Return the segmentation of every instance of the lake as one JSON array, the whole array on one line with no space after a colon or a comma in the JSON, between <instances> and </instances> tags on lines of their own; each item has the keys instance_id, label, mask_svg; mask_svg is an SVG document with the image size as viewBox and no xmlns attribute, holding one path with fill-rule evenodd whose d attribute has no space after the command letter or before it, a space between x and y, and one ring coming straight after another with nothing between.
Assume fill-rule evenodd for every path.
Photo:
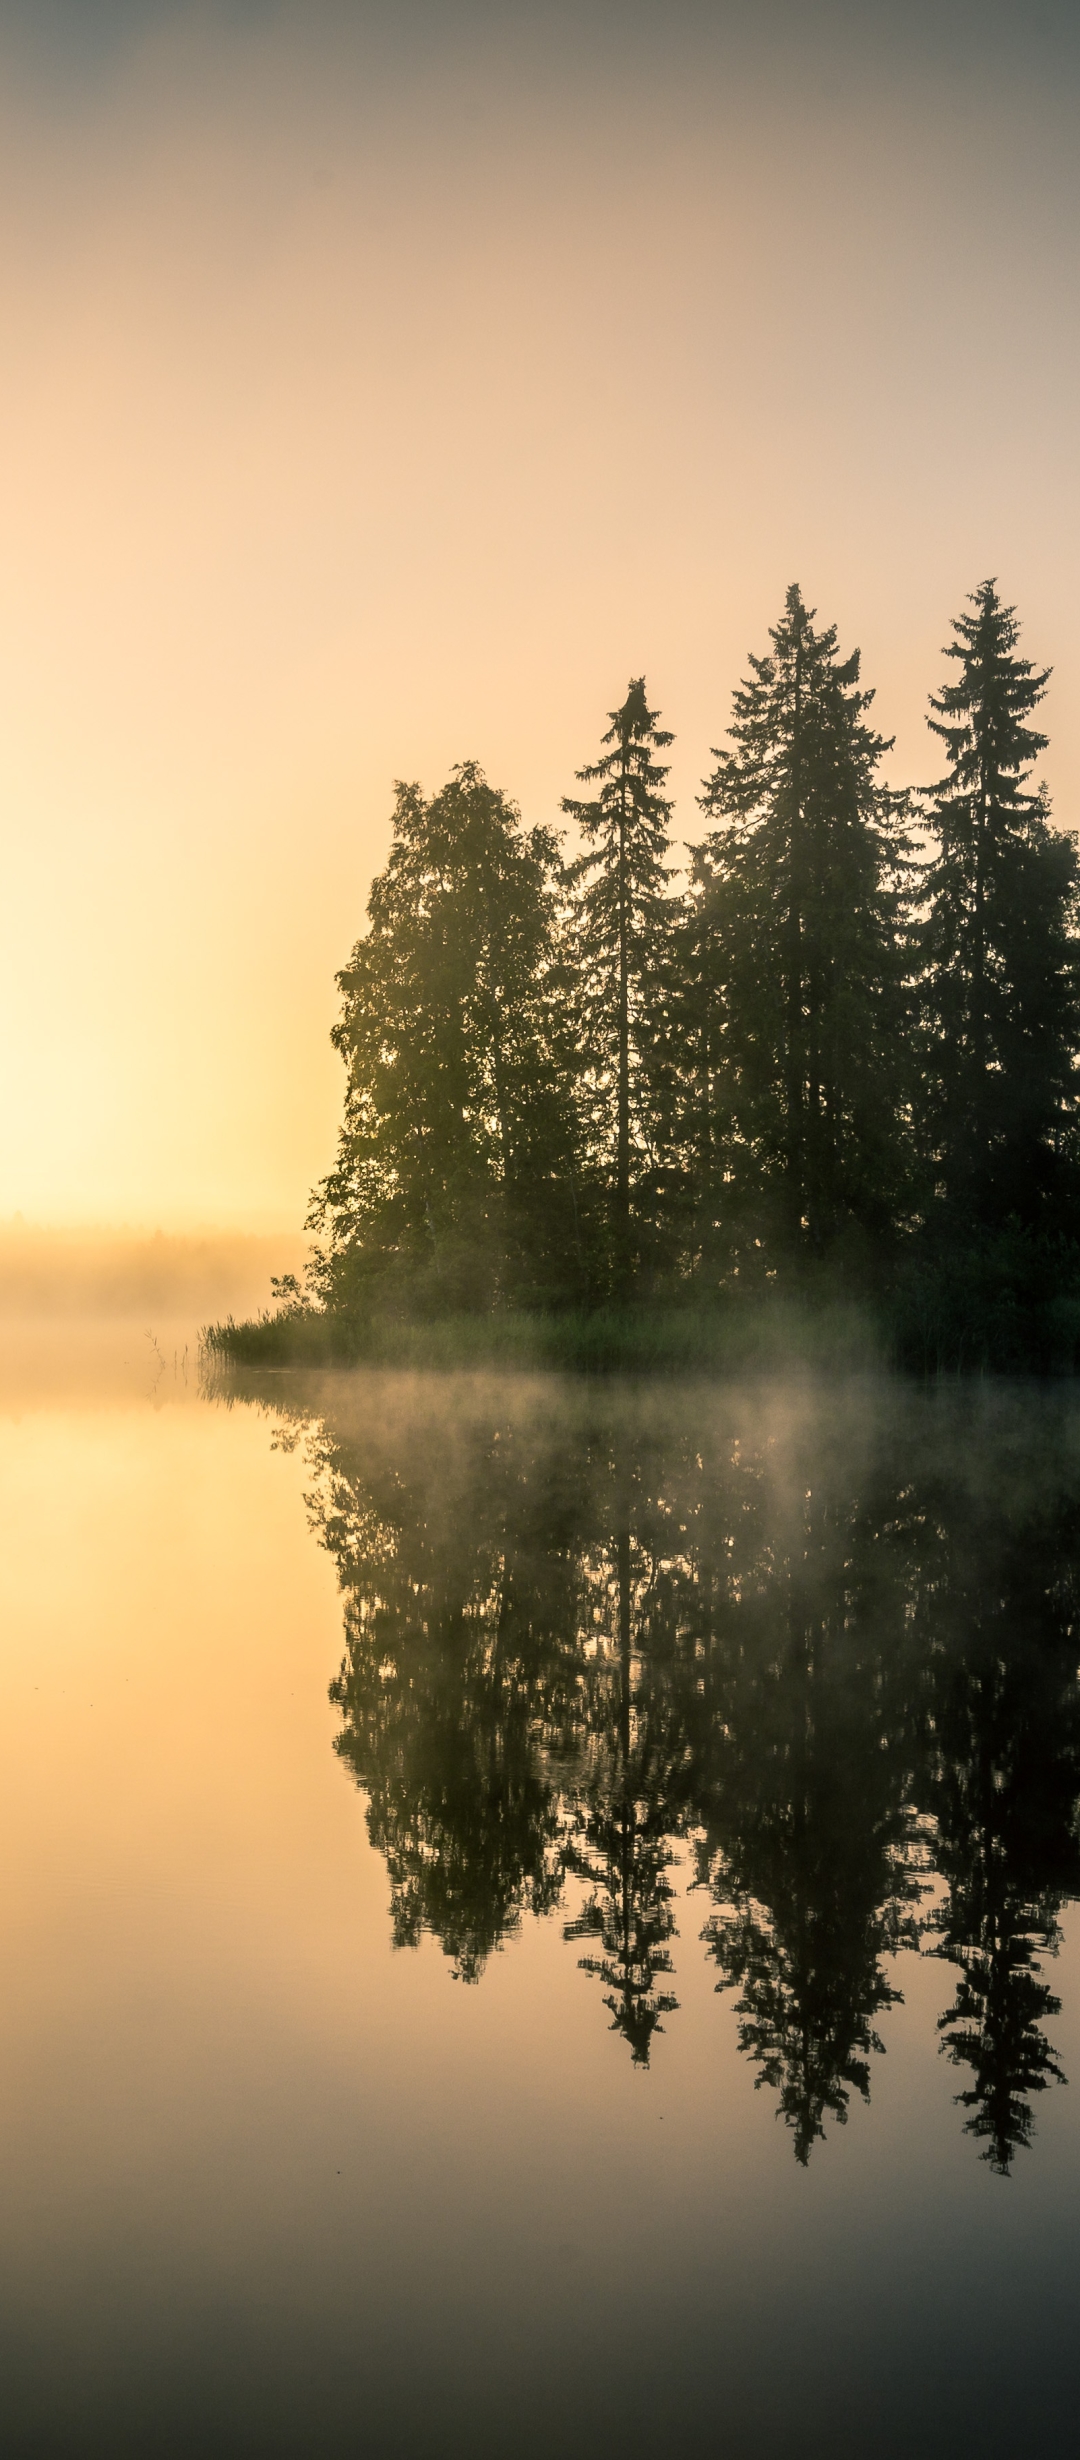
<instances>
[{"instance_id":1,"label":"lake","mask_svg":"<svg viewBox=\"0 0 1080 2460\"><path fill-rule=\"evenodd\" d=\"M1063 1386L581 1381L393 1373L200 1380L191 1330L110 1326L9 1343L1 1387L3 1902L0 2446L9 2455L563 2456L874 2454L876 2460L1075 2452L1080 2251L1080 1391Z\"/></svg>"}]
</instances>

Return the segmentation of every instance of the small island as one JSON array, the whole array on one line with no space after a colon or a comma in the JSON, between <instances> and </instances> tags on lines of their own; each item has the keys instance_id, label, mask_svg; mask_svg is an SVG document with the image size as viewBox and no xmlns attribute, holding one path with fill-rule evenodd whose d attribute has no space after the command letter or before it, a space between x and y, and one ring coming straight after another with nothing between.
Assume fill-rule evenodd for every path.
<instances>
[{"instance_id":1,"label":"small island","mask_svg":"<svg viewBox=\"0 0 1080 2460\"><path fill-rule=\"evenodd\" d=\"M857 651L846 655L792 586L766 655L753 656L699 799L704 824L680 872L673 863L666 732L636 678L563 808L578 833L572 860L553 829L524 826L517 807L469 761L429 800L415 783L397 786L391 855L369 894L368 926L339 977L343 1010L333 1035L348 1074L338 1153L308 1216L317 1240L306 1276L275 1282L276 1305L255 1320L207 1327L210 1353L252 1366L505 1360L572 1366L726 1366L879 1359L912 1370L1071 1373L1080 1347L1080 869L1073 837L1054 825L1035 768L1047 740L1032 722L1049 678L1019 653L1017 615L987 579L954 624L929 721L944 774L922 791L893 789L880 774L891 745L873 729Z\"/></svg>"}]
</instances>

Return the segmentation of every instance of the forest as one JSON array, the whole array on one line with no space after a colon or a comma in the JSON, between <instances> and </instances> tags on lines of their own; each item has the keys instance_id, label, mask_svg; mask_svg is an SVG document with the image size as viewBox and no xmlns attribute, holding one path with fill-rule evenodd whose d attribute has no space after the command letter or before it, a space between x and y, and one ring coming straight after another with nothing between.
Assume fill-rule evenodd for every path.
<instances>
[{"instance_id":1,"label":"forest","mask_svg":"<svg viewBox=\"0 0 1080 2460\"><path fill-rule=\"evenodd\" d=\"M211 1327L210 1346L251 1362L376 1355L389 1326L525 1325L557 1356L708 1355L742 1321L810 1322L845 1304L860 1311L886 1355L916 1368L1073 1370L1080 1341L1078 1055L1080 1051L1080 874L1073 837L1054 825L1036 767L1047 742L1036 721L1049 676L1020 654L1018 616L987 579L954 622L928 718L940 775L922 790L891 788L860 665L791 587L765 654L753 655L699 796L699 829L677 857L665 754L673 740L636 677L562 804L573 835L524 824L516 804L465 761L436 795L398 785L389 860L370 890L367 927L338 978L343 1007L333 1037L348 1074L337 1157L311 1204L316 1243L306 1279L276 1282L276 1309L253 1324Z\"/></svg>"}]
</instances>

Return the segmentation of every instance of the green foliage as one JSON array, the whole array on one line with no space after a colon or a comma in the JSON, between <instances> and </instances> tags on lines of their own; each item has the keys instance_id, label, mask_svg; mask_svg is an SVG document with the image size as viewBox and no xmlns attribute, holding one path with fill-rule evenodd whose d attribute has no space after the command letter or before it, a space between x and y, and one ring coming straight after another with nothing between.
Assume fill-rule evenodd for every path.
<instances>
[{"instance_id":1,"label":"green foliage","mask_svg":"<svg viewBox=\"0 0 1080 2460\"><path fill-rule=\"evenodd\" d=\"M695 852L687 992L690 1122L705 1163L698 1176L704 1251L720 1236L746 1270L756 1241L770 1256L820 1252L854 1227L882 1239L904 1215L908 1158L905 1149L907 1014L905 979L906 799L881 787L876 772L888 744L864 722L873 694L859 689L859 653L839 659L835 627L818 633L796 587L791 588L768 657L750 657L751 678L736 692L731 740L699 799L716 826Z\"/></svg>"},{"instance_id":2,"label":"green foliage","mask_svg":"<svg viewBox=\"0 0 1080 2460\"><path fill-rule=\"evenodd\" d=\"M576 892L574 919L579 1030L578 1095L586 1125L590 1163L605 1193L612 1286L617 1297L628 1296L650 1255L663 1174L665 1129L658 1032L672 915L665 862L671 804L661 791L668 769L654 757L674 740L648 707L643 677L631 681L625 703L611 714L600 759L577 772L579 781L600 787L591 800L564 798L562 809L577 822L586 846L569 873Z\"/></svg>"},{"instance_id":3,"label":"green foliage","mask_svg":"<svg viewBox=\"0 0 1080 2460\"><path fill-rule=\"evenodd\" d=\"M772 1291L751 1299L726 1296L716 1303L640 1303L532 1313L507 1310L412 1316L387 1307L363 1317L315 1307L272 1313L238 1324L229 1319L203 1328L202 1341L211 1372L218 1362L256 1368L345 1367L364 1364L446 1368L496 1366L502 1369L547 1367L600 1375L622 1370L652 1374L700 1369L724 1374L774 1373L793 1366L843 1373L881 1365L888 1354L887 1329L866 1306L842 1297L829 1285L817 1292Z\"/></svg>"},{"instance_id":4,"label":"green foliage","mask_svg":"<svg viewBox=\"0 0 1080 2460\"><path fill-rule=\"evenodd\" d=\"M339 979L344 1008L333 1037L349 1073L337 1164L316 1194L310 1223L328 1236L316 1273L317 1293L329 1307L356 1318L406 1291L414 1307L483 1309L508 1297L570 1297L582 1272L574 1179L577 1158L560 1012L564 981L557 937L555 899L561 876L555 842L544 829L523 830L517 811L468 763L428 802L416 786L398 787L391 858L370 892L368 930Z\"/></svg>"},{"instance_id":5,"label":"green foliage","mask_svg":"<svg viewBox=\"0 0 1080 2460\"><path fill-rule=\"evenodd\" d=\"M928 849L915 853L911 797L881 782L888 742L871 727L857 651L845 657L792 586L766 656L752 656L701 804L711 823L681 888L672 879L665 751L671 742L637 677L579 780L595 792L562 803L582 842L573 860L467 762L434 797L399 786L390 859L369 895L368 928L339 978L344 1007L333 1037L348 1071L337 1163L316 1193L309 1223L320 1235L305 1289L281 1286L276 1313L254 1324L211 1327L207 1344L220 1355L272 1363L413 1354L530 1357L601 1366L767 1351L761 1309L804 1350L836 1307L860 1310L878 1350L921 1370L1018 1367L1072 1371L1080 1357L1080 862L1029 777L1045 739L1029 723L1047 682L1017 651L1017 620L988 580L953 628L958 677L930 703L950 768L925 798Z\"/></svg>"},{"instance_id":6,"label":"green foliage","mask_svg":"<svg viewBox=\"0 0 1080 2460\"><path fill-rule=\"evenodd\" d=\"M998 1228L958 1234L946 1220L925 1228L911 1241L896 1270L884 1313L894 1359L924 1375L948 1372L1036 1372L1055 1375L1074 1374L1080 1369L1080 1244L1066 1234L1034 1232L1015 1219Z\"/></svg>"},{"instance_id":7,"label":"green foliage","mask_svg":"<svg viewBox=\"0 0 1080 2460\"><path fill-rule=\"evenodd\" d=\"M1016 1220L1043 1228L1059 1226L1077 1191L1077 1050L1080 1043L1080 973L1076 932L1080 915L1080 873L1074 843L1048 826L1046 793L1029 787L1032 768L1047 739L1027 722L1043 697L1048 676L1016 653L1019 625L990 579L974 594L945 651L961 671L932 701L932 731L945 743L950 768L931 793L938 850L928 876L923 951L929 1032L923 1096L929 1161L942 1205L964 1230Z\"/></svg>"}]
</instances>

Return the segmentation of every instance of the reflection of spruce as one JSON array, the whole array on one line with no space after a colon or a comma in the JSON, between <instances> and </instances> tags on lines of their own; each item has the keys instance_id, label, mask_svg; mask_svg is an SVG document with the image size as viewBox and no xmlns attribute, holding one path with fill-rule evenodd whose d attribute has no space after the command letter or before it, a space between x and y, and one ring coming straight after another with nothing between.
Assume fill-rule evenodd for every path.
<instances>
[{"instance_id":1,"label":"reflection of spruce","mask_svg":"<svg viewBox=\"0 0 1080 2460\"><path fill-rule=\"evenodd\" d=\"M885 1979L880 1959L916 1939L910 1900L920 1892L906 1792L910 1766L905 1730L902 1566L904 1533L895 1519L883 1544L881 1507L842 1508L807 1497L800 1543L776 1545L774 1533L748 1531L733 1604L721 1622L714 1677L723 1699L722 1743L716 1755L713 1808L702 1855L703 1872L721 1906L703 1933L720 1968L719 1990L738 1990L739 2044L759 2069L754 2083L774 2090L803 2166L828 2117L844 2123L852 2090L869 2099L871 2053L884 2049L873 2019L901 1996Z\"/></svg>"},{"instance_id":2,"label":"reflection of spruce","mask_svg":"<svg viewBox=\"0 0 1080 2460\"><path fill-rule=\"evenodd\" d=\"M971 2069L971 2082L956 2096L990 2166L1005 2176L1016 2151L1029 2144L1035 2127L1030 2097L1065 2079L1041 2027L1061 2006L1040 1973L1039 1958L1056 1952L1060 1904L1080 1889L1075 1809L1080 1782L1080 1709L1076 1677L1080 1519L1074 1504L1022 1515L1019 1528L967 1500L953 1520L944 1574L936 1583L932 1607L939 1647L934 1666L930 1804L939 1824L938 1864L949 1891L935 1922L938 1954L960 1969L954 2000L939 2022L942 2045L954 2065Z\"/></svg>"},{"instance_id":3,"label":"reflection of spruce","mask_svg":"<svg viewBox=\"0 0 1080 2460\"><path fill-rule=\"evenodd\" d=\"M940 1951L961 1967L962 1975L953 2004L939 2023L944 2045L954 2064L971 2066L975 2081L956 2097L973 2114L966 2122L967 2131L984 2140L983 2156L1000 2175L1008 2175L1015 2151L1030 2144L1035 2124L1028 2096L1066 2079L1041 2028L1043 2020L1060 2012L1060 2001L1039 1977L1035 1949L1054 1952L1058 1937L1051 1906L1010 1905L1007 1900L997 1906L950 1903L947 1932ZM977 1933L977 1942L954 1936L957 1930Z\"/></svg>"},{"instance_id":4,"label":"reflection of spruce","mask_svg":"<svg viewBox=\"0 0 1080 2460\"><path fill-rule=\"evenodd\" d=\"M677 2009L678 1999L654 1985L673 1970L666 1943L675 1930L667 1872L675 1859L668 1841L674 1817L662 1740L647 1698L635 1698L632 1641L632 1583L630 1530L624 1525L616 1544L617 1665L613 1682L601 1680L592 1705L608 1710L593 1738L588 1776L577 1800L575 1830L565 1850L566 1868L585 1881L588 1893L581 1915L564 1929L568 1942L598 1937L604 1954L579 1958L579 1967L607 1984L604 2003L612 2015L612 2029L624 2035L635 2065L648 2066L653 2032L663 2029L660 2017Z\"/></svg>"},{"instance_id":5,"label":"reflection of spruce","mask_svg":"<svg viewBox=\"0 0 1080 2460\"><path fill-rule=\"evenodd\" d=\"M437 1388L363 1385L364 1424L313 1434L315 1528L336 1562L345 1603L346 1656L332 1694L344 1719L336 1748L367 1794L369 1831L389 1870L395 1940L433 1933L469 1980L529 1911L552 1911L572 1878L584 1899L566 1929L638 2067L671 2009L675 1853L691 1837L716 1910L705 1931L722 1990L736 1994L740 2042L790 2127L798 2160L868 2087L880 2013L894 2001L885 1958L917 1940L920 1839L932 1835L946 1900L921 1933L959 1972L941 2038L965 2077L966 2124L1000 2170L1031 2134L1030 2100L1060 2073L1043 2028L1057 2007L1037 1963L1055 1944L1058 1909L1080 1886L1075 1810L1080 1787L1080 1509L1066 1395L1060 1418L1049 1400L896 1397L858 1431L821 1410L736 1442L721 1398L669 1387L600 1397L582 1387Z\"/></svg>"},{"instance_id":6,"label":"reflection of spruce","mask_svg":"<svg viewBox=\"0 0 1080 2460\"><path fill-rule=\"evenodd\" d=\"M716 1915L705 1932L724 1976L717 1988L738 1988L739 2044L760 2069L755 2082L777 2091L779 2112L793 2131L796 2158L805 2167L814 2142L824 2136L826 2116L844 2124L851 2090L870 2100L869 2054L885 2047L872 2022L879 2011L899 2001L902 1994L885 1981L879 1959L902 1943L894 1905L868 1901L884 1875L876 1868L868 1887L837 1889L835 1875L800 1867L806 1839L789 1839L790 1858L797 1884L788 1901L774 1901L767 1910L743 1899L730 1916ZM814 1879L823 1880L822 1901L814 1902Z\"/></svg>"},{"instance_id":7,"label":"reflection of spruce","mask_svg":"<svg viewBox=\"0 0 1080 2460\"><path fill-rule=\"evenodd\" d=\"M580 1957L579 1967L607 1984L604 2003L612 2014L612 2028L628 2042L634 2064L648 2066L653 2032L663 2029L659 2019L679 2006L674 1994L655 1989L656 1978L674 1970L666 1944L675 1929L670 1903L672 1890L664 1875L674 1858L662 1839L649 1835L647 1811L642 1823L640 1804L625 1797L608 1812L589 1815L585 1828L586 1850L571 1845L567 1857L568 1867L587 1880L591 1892L581 1915L564 1929L569 1942L598 1936L604 1955Z\"/></svg>"}]
</instances>

